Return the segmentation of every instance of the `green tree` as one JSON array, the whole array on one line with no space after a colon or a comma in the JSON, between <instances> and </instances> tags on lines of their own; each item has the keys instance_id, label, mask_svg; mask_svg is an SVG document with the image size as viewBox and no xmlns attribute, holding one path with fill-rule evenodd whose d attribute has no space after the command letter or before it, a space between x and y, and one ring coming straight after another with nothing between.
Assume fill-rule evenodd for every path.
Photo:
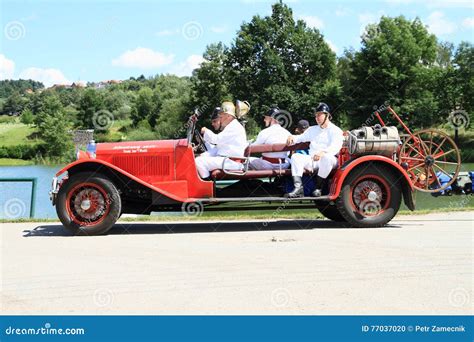
<instances>
[{"instance_id":1,"label":"green tree","mask_svg":"<svg viewBox=\"0 0 474 342\"><path fill-rule=\"evenodd\" d=\"M233 44L229 50L225 64L228 70L228 80L230 92L239 99L249 100L253 108L251 112L256 117L268 109L271 104L276 104L294 114L293 123L301 117L309 117L311 108L321 101L327 102L334 107L339 100L341 90L336 77L336 58L323 36L317 29L308 28L305 22L301 20L294 21L292 10L288 6L282 3L277 3L272 6L272 15L267 17L254 16L250 22L242 25Z\"/></svg>"},{"instance_id":2,"label":"green tree","mask_svg":"<svg viewBox=\"0 0 474 342\"><path fill-rule=\"evenodd\" d=\"M18 91L14 91L6 100L3 106L3 113L11 115L21 113L22 111L25 107L27 103L27 102L26 98L21 95Z\"/></svg>"},{"instance_id":3,"label":"green tree","mask_svg":"<svg viewBox=\"0 0 474 342\"><path fill-rule=\"evenodd\" d=\"M352 107L350 111L351 126L357 126L365 122L375 108L388 102L413 127L421 127L430 125L438 120L438 108L436 99L433 95L433 82L436 76L432 69L437 53L436 37L428 32L426 28L418 18L412 21L407 20L402 16L394 18L382 17L378 24L368 25L362 37L362 47L360 51L356 52L351 63L352 75L344 90L346 94L351 94L350 99Z\"/></svg>"},{"instance_id":4,"label":"green tree","mask_svg":"<svg viewBox=\"0 0 474 342\"><path fill-rule=\"evenodd\" d=\"M132 108L131 119L132 117L133 126L137 126L140 121L145 120L152 112L155 108L153 100L153 91L148 87L143 87L138 93L137 97Z\"/></svg>"},{"instance_id":5,"label":"green tree","mask_svg":"<svg viewBox=\"0 0 474 342\"><path fill-rule=\"evenodd\" d=\"M191 102L192 107L200 109L205 116L203 123L209 123L209 115L215 107L219 106L224 99L230 97L227 84L225 63L227 59L225 46L221 43L208 45L203 55L204 61L199 68L195 70L191 79L193 94Z\"/></svg>"},{"instance_id":6,"label":"green tree","mask_svg":"<svg viewBox=\"0 0 474 342\"><path fill-rule=\"evenodd\" d=\"M33 114L31 110L27 108L28 109L23 110L22 115L21 113L20 120L21 122L26 125L30 125L34 122L34 118Z\"/></svg>"},{"instance_id":7,"label":"green tree","mask_svg":"<svg viewBox=\"0 0 474 342\"><path fill-rule=\"evenodd\" d=\"M468 112L472 115L474 111L474 45L469 42L461 42L456 51L453 62L455 69L455 78L458 90L459 90L459 99L457 103L460 107Z\"/></svg>"},{"instance_id":8,"label":"green tree","mask_svg":"<svg viewBox=\"0 0 474 342\"><path fill-rule=\"evenodd\" d=\"M73 154L73 146L71 136L68 131L71 127L71 123L68 119L66 112L59 99L56 95L52 95L45 98L42 108L42 110L36 117L36 124L38 132L38 136L44 141L43 147L46 153L46 156L54 159L63 160L67 159L72 152Z\"/></svg>"},{"instance_id":9,"label":"green tree","mask_svg":"<svg viewBox=\"0 0 474 342\"><path fill-rule=\"evenodd\" d=\"M102 93L92 88L87 88L83 93L79 101L78 108L77 119L77 123L78 127L86 129L94 129L94 120L98 112L105 109L105 107Z\"/></svg>"}]
</instances>

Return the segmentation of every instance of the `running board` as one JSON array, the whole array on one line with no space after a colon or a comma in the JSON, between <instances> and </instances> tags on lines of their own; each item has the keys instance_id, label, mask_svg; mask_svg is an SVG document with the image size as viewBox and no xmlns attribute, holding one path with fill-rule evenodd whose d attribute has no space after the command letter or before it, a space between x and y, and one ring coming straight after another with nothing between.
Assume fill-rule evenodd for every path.
<instances>
[{"instance_id":1,"label":"running board","mask_svg":"<svg viewBox=\"0 0 474 342\"><path fill-rule=\"evenodd\" d=\"M220 198L216 197L210 198L196 198L194 202L208 203L231 202L289 202L312 201L331 201L330 196L322 196L318 197L298 197L294 198L282 197L224 197Z\"/></svg>"}]
</instances>

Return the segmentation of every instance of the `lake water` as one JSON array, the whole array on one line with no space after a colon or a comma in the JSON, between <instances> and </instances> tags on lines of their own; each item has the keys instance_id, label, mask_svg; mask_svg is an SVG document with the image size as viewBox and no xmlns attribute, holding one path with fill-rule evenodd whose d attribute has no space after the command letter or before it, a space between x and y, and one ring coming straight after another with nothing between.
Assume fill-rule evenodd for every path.
<instances>
[{"instance_id":1,"label":"lake water","mask_svg":"<svg viewBox=\"0 0 474 342\"><path fill-rule=\"evenodd\" d=\"M37 183L35 201L35 218L57 218L55 209L51 204L48 193L51 187L51 181L56 172L62 168L62 166L53 166L32 165L28 166L0 166L0 178L37 178ZM0 182L0 218L12 218L29 217L31 201L32 182Z\"/></svg>"},{"instance_id":2,"label":"lake water","mask_svg":"<svg viewBox=\"0 0 474 342\"><path fill-rule=\"evenodd\" d=\"M29 166L0 166L0 178L12 178L33 177L37 178L37 186L35 200L35 218L57 218L56 212L49 199L49 193L52 178L55 174L63 166L54 166L33 165ZM0 182L0 218L12 218L29 217L32 183L8 182ZM416 195L417 210L439 208L455 208L467 206L474 206L474 196L468 195L434 197L425 193L417 192ZM474 164L463 164L462 170L467 171L474 171ZM406 208L402 205L402 209Z\"/></svg>"}]
</instances>

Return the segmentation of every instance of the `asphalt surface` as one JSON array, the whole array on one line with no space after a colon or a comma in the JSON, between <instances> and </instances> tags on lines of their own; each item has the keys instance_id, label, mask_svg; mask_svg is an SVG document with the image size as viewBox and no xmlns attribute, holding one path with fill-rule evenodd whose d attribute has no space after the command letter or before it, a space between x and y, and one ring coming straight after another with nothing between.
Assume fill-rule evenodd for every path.
<instances>
[{"instance_id":1,"label":"asphalt surface","mask_svg":"<svg viewBox=\"0 0 474 342\"><path fill-rule=\"evenodd\" d=\"M69 237L60 225L53 223L1 223L1 314L295 314L473 314L473 212L454 212L419 216L398 216L388 227L372 229L342 228L327 220L311 221L300 220L203 223L118 223L107 236L89 237Z\"/></svg>"}]
</instances>

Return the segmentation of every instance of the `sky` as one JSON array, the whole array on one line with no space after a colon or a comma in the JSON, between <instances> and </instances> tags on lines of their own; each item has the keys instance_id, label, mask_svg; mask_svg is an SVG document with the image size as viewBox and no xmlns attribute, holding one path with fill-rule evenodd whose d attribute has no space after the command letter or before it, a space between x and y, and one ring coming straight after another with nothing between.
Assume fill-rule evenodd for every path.
<instances>
[{"instance_id":1,"label":"sky","mask_svg":"<svg viewBox=\"0 0 474 342\"><path fill-rule=\"evenodd\" d=\"M207 45L221 41L228 46L232 43L241 24L250 21L254 15L266 16L270 14L273 1L260 0L206 1L105 1L24 1L0 0L2 37L0 48L0 79L34 79L42 82L47 86L77 82L95 82L114 79L127 79L132 76L137 77L142 74L147 77L163 73L169 73L181 76L188 75L202 62L202 55ZM340 56L346 48L360 49L360 36L367 24L377 22L382 15L389 16L403 15L409 19L420 18L441 41L449 41L457 45L462 41L474 42L474 0L438 0L422 1L418 0L338 1L317 1L291 0L283 1L292 8L295 17L306 21L308 25L319 29L332 49Z\"/></svg>"}]
</instances>

